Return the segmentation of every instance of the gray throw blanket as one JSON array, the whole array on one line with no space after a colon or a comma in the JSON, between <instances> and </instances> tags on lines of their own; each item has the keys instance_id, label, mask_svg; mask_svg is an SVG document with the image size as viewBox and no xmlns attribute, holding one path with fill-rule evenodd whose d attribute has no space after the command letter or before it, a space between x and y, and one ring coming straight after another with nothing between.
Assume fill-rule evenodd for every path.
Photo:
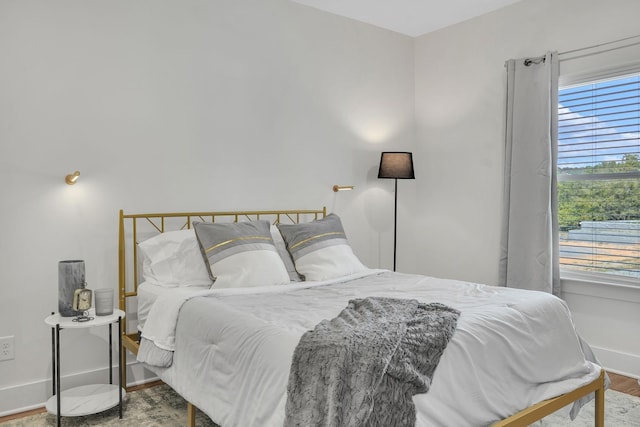
<instances>
[{"instance_id":1,"label":"gray throw blanket","mask_svg":"<svg viewBox=\"0 0 640 427\"><path fill-rule=\"evenodd\" d=\"M415 426L416 417L412 395L429 391L434 372L441 356L455 330L459 311L438 303L424 304L414 300L371 297L353 300L335 319L321 321L314 330L304 333L294 352L288 384L284 427L310 427Z\"/></svg>"}]
</instances>

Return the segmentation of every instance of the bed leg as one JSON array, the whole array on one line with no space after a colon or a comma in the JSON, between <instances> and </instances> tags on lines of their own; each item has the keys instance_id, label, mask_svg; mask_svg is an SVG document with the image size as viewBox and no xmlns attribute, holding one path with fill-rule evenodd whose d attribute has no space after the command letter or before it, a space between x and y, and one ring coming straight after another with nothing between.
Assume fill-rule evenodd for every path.
<instances>
[{"instance_id":1,"label":"bed leg","mask_svg":"<svg viewBox=\"0 0 640 427\"><path fill-rule=\"evenodd\" d=\"M604 414L605 396L604 375L604 371L602 371L600 379L600 386L595 392L595 427L604 427Z\"/></svg>"},{"instance_id":2,"label":"bed leg","mask_svg":"<svg viewBox=\"0 0 640 427\"><path fill-rule=\"evenodd\" d=\"M188 401L187 406L187 427L195 427L195 425L196 407Z\"/></svg>"}]
</instances>

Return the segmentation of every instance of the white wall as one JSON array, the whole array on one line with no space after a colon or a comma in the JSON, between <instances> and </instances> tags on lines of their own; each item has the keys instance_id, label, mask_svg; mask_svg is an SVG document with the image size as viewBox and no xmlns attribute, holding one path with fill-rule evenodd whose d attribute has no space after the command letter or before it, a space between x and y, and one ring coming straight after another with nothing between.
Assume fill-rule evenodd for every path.
<instances>
[{"instance_id":1,"label":"white wall","mask_svg":"<svg viewBox=\"0 0 640 427\"><path fill-rule=\"evenodd\" d=\"M422 179L416 181L417 203L419 211L417 215L416 250L423 258L416 264L420 273L493 284L498 281L503 162L505 78L504 62L508 59L538 56L549 50L563 52L638 35L637 18L640 14L640 3L635 0L526 0L487 15L417 38L415 59L417 144L416 151L422 161L415 166ZM571 308L579 331L595 349L605 367L640 377L640 340L636 331L640 317L640 288L600 287L600 291L571 282L563 296ZM561 73L574 73L586 69L588 63L561 62ZM610 54L602 57L591 57L588 67L611 66L614 60ZM619 51L615 61L626 62L638 59L637 53Z\"/></svg>"},{"instance_id":2,"label":"white wall","mask_svg":"<svg viewBox=\"0 0 640 427\"><path fill-rule=\"evenodd\" d=\"M42 320L57 307L57 263L63 259L85 259L89 288L116 287L118 209L128 212L328 207L342 216L354 248L363 261L373 267L391 267L393 182L376 180L380 150L413 150L414 136L413 39L283 0L138 0L3 0L0 4L0 174L2 208L0 212L0 337L15 335L15 360L0 362L0 415L41 403L51 394L50 330ZM62 331L63 386L100 376L107 364L105 330ZM408 212L415 198L412 184L402 188L401 217L410 230ZM78 169L82 174L76 186L64 185L64 176ZM356 185L356 191L332 193L332 184ZM411 253L409 241L404 250Z\"/></svg>"},{"instance_id":3,"label":"white wall","mask_svg":"<svg viewBox=\"0 0 640 427\"><path fill-rule=\"evenodd\" d=\"M15 335L15 361L0 362L0 415L41 403L50 395L50 331L42 319L57 308L57 262L64 259L85 259L89 287L116 286L117 213L122 208L129 212L225 209L312 208L324 205L342 216L351 241L362 260L372 267L391 267L393 181L375 179L380 150L413 150L417 180L399 182L398 269L493 284L497 282L503 155L504 61L554 50L564 51L635 35L640 5L636 0L527 0L487 15L414 39L281 0L149 0L132 2L127 0L3 0L0 5L0 169L2 209L0 213L0 336ZM640 344L636 334L640 299L634 289L601 295L602 287L584 292L572 282L566 296L581 332L611 367L640 376ZM64 385L103 378L106 361L104 331L62 331ZM65 186L63 176L79 168L82 174L77 186ZM332 193L332 184L355 184L354 192Z\"/></svg>"}]
</instances>

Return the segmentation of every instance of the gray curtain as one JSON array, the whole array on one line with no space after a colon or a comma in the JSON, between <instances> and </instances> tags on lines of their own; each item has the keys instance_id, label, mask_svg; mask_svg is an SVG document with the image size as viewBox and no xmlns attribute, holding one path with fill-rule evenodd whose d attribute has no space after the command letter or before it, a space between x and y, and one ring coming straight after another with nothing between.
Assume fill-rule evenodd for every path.
<instances>
[{"instance_id":1,"label":"gray curtain","mask_svg":"<svg viewBox=\"0 0 640 427\"><path fill-rule=\"evenodd\" d=\"M557 140L557 120L558 64L557 53L549 52L542 57L507 61L507 91L504 196L500 268L500 285L509 287L550 292L560 295L558 254L556 176Z\"/></svg>"}]
</instances>

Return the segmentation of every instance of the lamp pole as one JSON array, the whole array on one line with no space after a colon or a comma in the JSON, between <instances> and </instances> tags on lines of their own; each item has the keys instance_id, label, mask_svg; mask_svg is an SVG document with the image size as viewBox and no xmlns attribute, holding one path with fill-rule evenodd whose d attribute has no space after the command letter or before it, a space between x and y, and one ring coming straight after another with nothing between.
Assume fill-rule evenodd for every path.
<instances>
[{"instance_id":1,"label":"lamp pole","mask_svg":"<svg viewBox=\"0 0 640 427\"><path fill-rule=\"evenodd\" d=\"M397 197L398 185L398 180L399 179L395 178L395 182L394 195L395 198L394 203L394 235L393 258L393 270L395 273L396 269L396 258L397 236L397 203L398 195Z\"/></svg>"}]
</instances>

